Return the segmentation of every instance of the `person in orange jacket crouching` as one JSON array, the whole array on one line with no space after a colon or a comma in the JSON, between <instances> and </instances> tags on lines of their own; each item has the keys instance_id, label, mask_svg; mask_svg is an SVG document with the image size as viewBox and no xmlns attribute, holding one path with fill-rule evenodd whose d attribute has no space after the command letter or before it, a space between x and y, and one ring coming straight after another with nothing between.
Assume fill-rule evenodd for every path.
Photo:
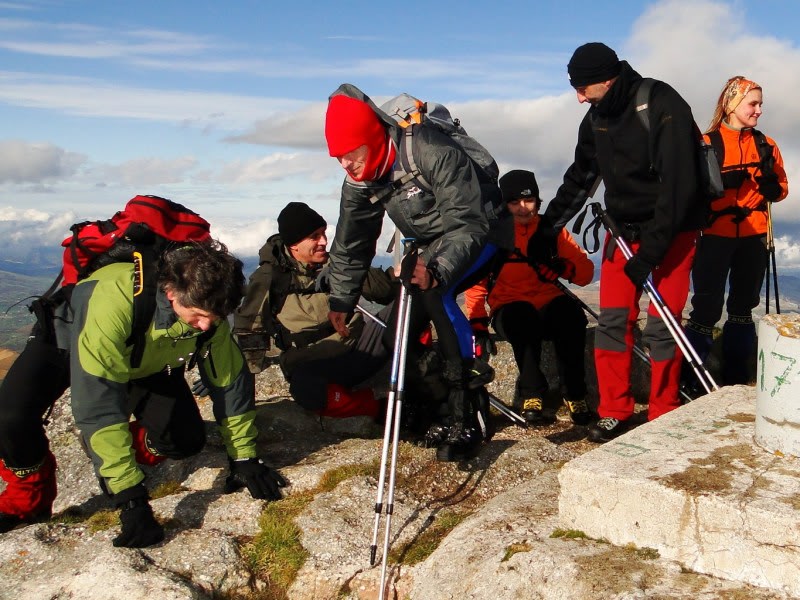
<instances>
[{"instance_id":1,"label":"person in orange jacket crouching","mask_svg":"<svg viewBox=\"0 0 800 600\"><path fill-rule=\"evenodd\" d=\"M511 344L519 372L515 404L530 425L543 425L554 422L554 417L543 411L543 398L549 386L540 366L542 340L553 340L562 396L574 424L584 426L597 417L586 403L585 365L584 361L586 317L580 305L564 293L558 283L559 278L581 286L591 283L595 266L564 228L557 237L557 257L548 262L530 263L527 256L528 241L538 228L540 218L538 212L541 202L534 173L526 170L512 170L500 178L499 182L504 199L514 219L515 227L514 251L501 259L489 277L466 291L465 310L474 330L476 341L485 349L490 321L497 333ZM487 302L490 309L491 319L486 310Z\"/></svg>"}]
</instances>

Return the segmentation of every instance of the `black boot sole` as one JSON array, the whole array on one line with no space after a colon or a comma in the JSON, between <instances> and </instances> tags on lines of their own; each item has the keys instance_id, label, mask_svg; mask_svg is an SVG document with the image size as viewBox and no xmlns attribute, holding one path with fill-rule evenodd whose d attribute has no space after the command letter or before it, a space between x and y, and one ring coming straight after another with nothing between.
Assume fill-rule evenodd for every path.
<instances>
[{"instance_id":1,"label":"black boot sole","mask_svg":"<svg viewBox=\"0 0 800 600\"><path fill-rule=\"evenodd\" d=\"M478 455L480 450L481 444L466 446L459 444L445 443L438 447L436 457L439 462L455 462L463 460L468 460Z\"/></svg>"},{"instance_id":2,"label":"black boot sole","mask_svg":"<svg viewBox=\"0 0 800 600\"><path fill-rule=\"evenodd\" d=\"M23 518L13 515L2 513L0 513L0 534L5 533L24 526L45 522L51 518L52 513L48 511L31 517Z\"/></svg>"}]
</instances>

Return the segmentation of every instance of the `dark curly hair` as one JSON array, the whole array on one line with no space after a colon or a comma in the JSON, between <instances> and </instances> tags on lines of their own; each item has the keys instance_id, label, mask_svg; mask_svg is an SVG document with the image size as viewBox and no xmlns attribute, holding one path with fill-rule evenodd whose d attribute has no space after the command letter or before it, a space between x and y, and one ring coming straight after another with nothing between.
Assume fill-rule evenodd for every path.
<instances>
[{"instance_id":1,"label":"dark curly hair","mask_svg":"<svg viewBox=\"0 0 800 600\"><path fill-rule=\"evenodd\" d=\"M201 243L195 242L179 245L165 251L160 260L158 284L161 291L172 290L180 304L188 308L197 308L211 313L219 317L226 317L237 308L244 294L246 280L243 271L243 263L228 251L227 247L216 239Z\"/></svg>"}]
</instances>

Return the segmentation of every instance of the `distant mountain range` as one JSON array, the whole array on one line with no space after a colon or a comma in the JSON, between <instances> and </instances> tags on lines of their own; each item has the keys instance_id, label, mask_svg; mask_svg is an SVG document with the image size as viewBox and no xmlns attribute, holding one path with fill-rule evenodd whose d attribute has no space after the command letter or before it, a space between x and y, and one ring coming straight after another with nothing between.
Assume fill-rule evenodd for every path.
<instances>
[{"instance_id":1,"label":"distant mountain range","mask_svg":"<svg viewBox=\"0 0 800 600\"><path fill-rule=\"evenodd\" d=\"M33 296L43 293L52 283L54 278L58 271L53 272L52 268L35 275L20 274L15 272L0 270L0 348L7 348L18 352L22 349L35 319L27 308ZM33 268L30 272L37 273L37 269Z\"/></svg>"}]
</instances>

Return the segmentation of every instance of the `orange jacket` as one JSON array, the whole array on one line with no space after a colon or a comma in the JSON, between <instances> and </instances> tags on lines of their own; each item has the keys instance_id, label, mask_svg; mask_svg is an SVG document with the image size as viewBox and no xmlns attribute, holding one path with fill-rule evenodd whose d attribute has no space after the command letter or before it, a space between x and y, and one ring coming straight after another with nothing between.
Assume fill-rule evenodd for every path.
<instances>
[{"instance_id":1,"label":"orange jacket","mask_svg":"<svg viewBox=\"0 0 800 600\"><path fill-rule=\"evenodd\" d=\"M487 290L488 281L484 280L465 291L465 308L468 319L487 317L486 304L487 300L492 314L502 306L514 301L527 301L539 310L555 298L563 294L555 285L541 281L528 262L507 262L502 266L491 292ZM575 275L571 282L583 287L591 282L594 274L594 265L583 250L577 244L567 230L563 227L557 240L558 255L574 263L576 268ZM515 223L515 241L514 246L522 257L526 257L528 241L538 227L539 216L535 216L531 222L525 225Z\"/></svg>"},{"instance_id":2,"label":"orange jacket","mask_svg":"<svg viewBox=\"0 0 800 600\"><path fill-rule=\"evenodd\" d=\"M750 208L754 211L737 225L733 221L734 215L727 214L717 217L702 233L727 237L741 237L766 234L767 230L767 213L763 206L765 201L763 197L758 191L758 185L754 178L761 175L761 171L757 164L760 160L757 146L751 129L737 130L723 124L719 128L724 147L724 156L723 169L727 171L730 166L753 165L745 167L750 175L738 189L727 189L724 196L711 203L711 213L735 206ZM773 146L773 155L775 160L774 171L783 190L780 201L788 195L788 183L781 154L773 139L765 135L767 142ZM708 135L704 138L710 143Z\"/></svg>"}]
</instances>

